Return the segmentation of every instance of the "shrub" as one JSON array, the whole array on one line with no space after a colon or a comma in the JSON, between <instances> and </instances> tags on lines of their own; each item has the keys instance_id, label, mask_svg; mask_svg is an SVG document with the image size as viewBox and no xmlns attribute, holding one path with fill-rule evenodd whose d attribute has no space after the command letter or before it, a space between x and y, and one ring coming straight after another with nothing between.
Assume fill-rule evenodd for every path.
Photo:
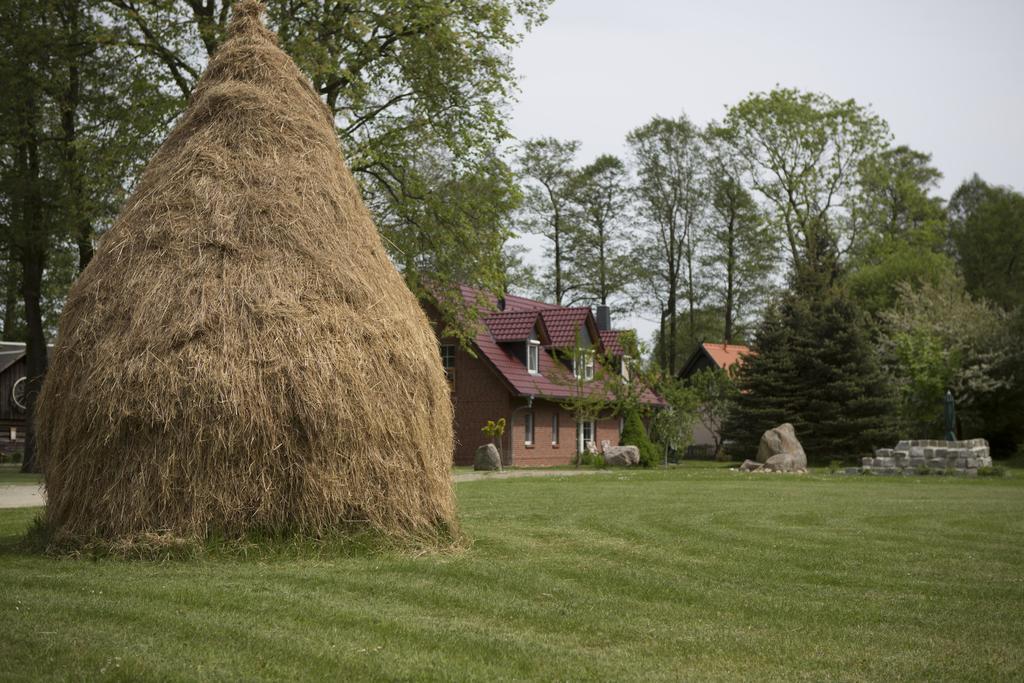
<instances>
[{"instance_id":1,"label":"shrub","mask_svg":"<svg viewBox=\"0 0 1024 683\"><path fill-rule=\"evenodd\" d=\"M640 465L644 467L651 467L661 463L661 450L650 440L638 411L632 410L626 414L624 427L620 440L620 445L633 445L639 449L640 459Z\"/></svg>"},{"instance_id":2,"label":"shrub","mask_svg":"<svg viewBox=\"0 0 1024 683\"><path fill-rule=\"evenodd\" d=\"M843 467L844 461L839 459L832 459L829 464L829 472L833 474L839 471Z\"/></svg>"},{"instance_id":3,"label":"shrub","mask_svg":"<svg viewBox=\"0 0 1024 683\"><path fill-rule=\"evenodd\" d=\"M1006 476L1007 472L1005 468L998 465L992 466L982 467L978 469L978 476L998 477L1002 477Z\"/></svg>"}]
</instances>

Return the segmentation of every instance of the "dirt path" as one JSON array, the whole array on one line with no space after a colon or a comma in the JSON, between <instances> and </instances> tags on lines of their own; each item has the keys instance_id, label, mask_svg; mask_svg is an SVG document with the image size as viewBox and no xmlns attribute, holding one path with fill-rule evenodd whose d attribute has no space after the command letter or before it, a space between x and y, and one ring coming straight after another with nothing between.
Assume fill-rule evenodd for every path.
<instances>
[{"instance_id":1,"label":"dirt path","mask_svg":"<svg viewBox=\"0 0 1024 683\"><path fill-rule=\"evenodd\" d=\"M14 485L0 485L0 508L17 508L43 506L45 500L43 490L41 485L29 484L16 484Z\"/></svg>"},{"instance_id":2,"label":"dirt path","mask_svg":"<svg viewBox=\"0 0 1024 683\"><path fill-rule=\"evenodd\" d=\"M470 472L453 474L453 482L475 481L485 479L504 479L528 477L572 476L610 473L610 470L602 470L579 470L511 470L500 472Z\"/></svg>"},{"instance_id":3,"label":"dirt path","mask_svg":"<svg viewBox=\"0 0 1024 683\"><path fill-rule=\"evenodd\" d=\"M532 477L570 476L598 474L608 471L596 470L511 470L502 472L469 472L453 474L452 478L454 482ZM11 485L0 485L0 509L32 507L42 506L45 501L45 493L40 485L15 484Z\"/></svg>"}]
</instances>

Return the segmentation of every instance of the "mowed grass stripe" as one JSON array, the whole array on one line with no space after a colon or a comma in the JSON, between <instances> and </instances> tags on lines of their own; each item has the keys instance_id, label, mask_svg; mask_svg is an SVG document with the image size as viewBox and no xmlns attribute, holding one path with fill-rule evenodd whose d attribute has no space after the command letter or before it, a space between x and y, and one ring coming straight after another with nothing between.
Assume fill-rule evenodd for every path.
<instances>
[{"instance_id":1,"label":"mowed grass stripe","mask_svg":"<svg viewBox=\"0 0 1024 683\"><path fill-rule=\"evenodd\" d=\"M414 557L393 553L306 559L287 557L240 560L216 555L194 562L56 560L23 554L12 546L35 512L0 512L0 606L5 634L0 649L3 678L248 679L349 677L399 680L602 679L979 680L1016 678L1021 669L1024 552L1018 540L1024 530L1024 478L981 480L750 476L714 469L679 469L585 477L466 482L457 486L465 529L474 543L461 554Z\"/></svg>"}]
</instances>

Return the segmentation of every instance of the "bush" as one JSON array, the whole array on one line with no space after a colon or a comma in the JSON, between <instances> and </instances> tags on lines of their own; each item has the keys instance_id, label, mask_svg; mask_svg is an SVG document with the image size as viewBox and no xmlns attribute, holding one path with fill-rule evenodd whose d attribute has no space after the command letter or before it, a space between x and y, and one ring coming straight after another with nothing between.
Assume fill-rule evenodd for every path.
<instances>
[{"instance_id":1,"label":"bush","mask_svg":"<svg viewBox=\"0 0 1024 683\"><path fill-rule=\"evenodd\" d=\"M607 467L603 454L591 452L587 450L579 455L578 462L580 466L594 467L600 469Z\"/></svg>"},{"instance_id":2,"label":"bush","mask_svg":"<svg viewBox=\"0 0 1024 683\"><path fill-rule=\"evenodd\" d=\"M1001 466L997 465L995 466L982 467L978 469L978 476L999 477L1004 477L1007 473L1006 469Z\"/></svg>"},{"instance_id":3,"label":"bush","mask_svg":"<svg viewBox=\"0 0 1024 683\"><path fill-rule=\"evenodd\" d=\"M832 459L829 464L829 472L834 474L843 468L844 462L843 460L836 459Z\"/></svg>"},{"instance_id":4,"label":"bush","mask_svg":"<svg viewBox=\"0 0 1024 683\"><path fill-rule=\"evenodd\" d=\"M661 449L650 440L638 411L633 410L626 413L624 426L619 445L633 445L639 449L640 459L640 465L644 467L657 466L662 460Z\"/></svg>"}]
</instances>

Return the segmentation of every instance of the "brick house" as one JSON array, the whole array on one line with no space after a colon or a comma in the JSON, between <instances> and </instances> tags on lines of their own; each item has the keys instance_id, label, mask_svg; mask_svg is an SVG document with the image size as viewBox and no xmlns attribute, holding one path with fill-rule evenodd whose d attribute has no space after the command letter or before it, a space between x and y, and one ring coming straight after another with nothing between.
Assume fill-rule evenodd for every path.
<instances>
[{"instance_id":1,"label":"brick house","mask_svg":"<svg viewBox=\"0 0 1024 683\"><path fill-rule=\"evenodd\" d=\"M620 331L611 329L608 307L598 307L597 315L588 307L563 307L510 295L500 298L465 286L459 289L464 304L480 312L476 333L467 350L452 337L443 337L439 311L429 304L425 307L438 332L443 364L452 387L456 443L454 459L455 465L472 465L476 448L489 440L481 431L488 420L506 419L506 430L501 442L503 463L518 466L548 466L569 464L582 449L600 450L603 441L618 446L621 427L620 417L611 415L577 424L570 410L562 405L577 390L577 374L585 383L597 377L628 377L628 361L619 342ZM650 405L663 405L661 398L646 390L640 400ZM595 379L592 391L605 391ZM610 360L612 367L603 367L601 359Z\"/></svg>"}]
</instances>

